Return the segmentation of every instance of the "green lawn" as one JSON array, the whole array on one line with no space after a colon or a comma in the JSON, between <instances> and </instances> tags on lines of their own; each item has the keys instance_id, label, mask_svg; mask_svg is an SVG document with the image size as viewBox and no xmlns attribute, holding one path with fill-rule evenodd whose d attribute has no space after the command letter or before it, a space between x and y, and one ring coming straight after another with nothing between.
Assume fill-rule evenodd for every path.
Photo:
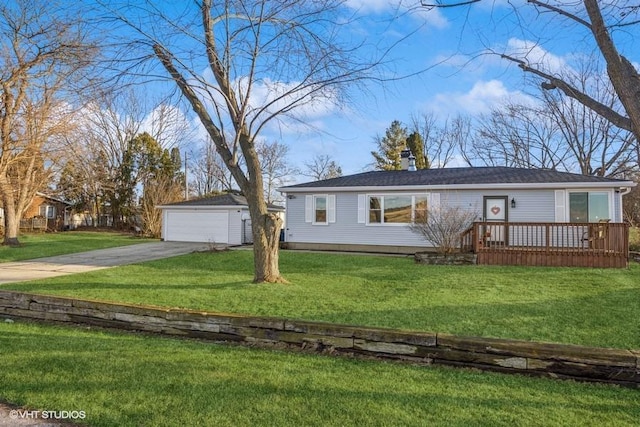
<instances>
[{"instance_id":1,"label":"green lawn","mask_svg":"<svg viewBox=\"0 0 640 427\"><path fill-rule=\"evenodd\" d=\"M292 252L281 252L281 269L291 284L256 285L251 283L253 262L251 251L229 251L216 253L197 253L169 259L28 283L7 284L3 288L51 294L214 311L273 316L372 326L389 327L476 336L508 338L622 348L640 348L640 266L632 265L630 269L602 269L503 267L481 266L418 266L409 258Z\"/></svg>"},{"instance_id":2,"label":"green lawn","mask_svg":"<svg viewBox=\"0 0 640 427\"><path fill-rule=\"evenodd\" d=\"M151 240L138 237L128 234L112 232L82 232L68 231L70 232L52 233L22 234L18 237L22 246L16 247L0 246L0 263L5 262L16 261L74 253L99 249L135 244Z\"/></svg>"},{"instance_id":3,"label":"green lawn","mask_svg":"<svg viewBox=\"0 0 640 427\"><path fill-rule=\"evenodd\" d=\"M84 411L88 417L83 421L92 426L336 426L342 425L401 426L636 426L640 416L639 391L619 387L477 372L468 370L405 365L273 351L129 334L17 323L0 323L0 399L43 411Z\"/></svg>"}]
</instances>

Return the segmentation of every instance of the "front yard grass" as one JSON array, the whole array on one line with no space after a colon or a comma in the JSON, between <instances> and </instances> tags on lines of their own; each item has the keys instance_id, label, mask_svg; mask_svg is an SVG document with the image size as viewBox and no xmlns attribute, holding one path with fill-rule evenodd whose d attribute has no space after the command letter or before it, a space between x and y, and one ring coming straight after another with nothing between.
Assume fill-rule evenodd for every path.
<instances>
[{"instance_id":1,"label":"front yard grass","mask_svg":"<svg viewBox=\"0 0 640 427\"><path fill-rule=\"evenodd\" d=\"M149 240L123 233L111 232L85 232L67 231L69 232L21 234L19 239L22 245L18 247L0 246L0 263L5 262L18 261L87 251L141 243Z\"/></svg>"},{"instance_id":2,"label":"front yard grass","mask_svg":"<svg viewBox=\"0 0 640 427\"><path fill-rule=\"evenodd\" d=\"M640 348L640 266L634 264L627 269L550 268L475 266L418 266L409 258L281 251L281 270L291 284L252 284L253 254L249 251L228 251L216 253L197 253L169 259L28 283L6 284L2 288L47 294L214 311L407 329L463 335L519 339L616 348Z\"/></svg>"},{"instance_id":3,"label":"front yard grass","mask_svg":"<svg viewBox=\"0 0 640 427\"><path fill-rule=\"evenodd\" d=\"M487 373L460 369L415 366L265 350L131 334L32 324L1 322L0 327L0 399L42 411L85 411L87 418L79 421L92 426L323 426L327 425L406 426L558 426L636 426L640 416L637 390L609 386Z\"/></svg>"}]
</instances>

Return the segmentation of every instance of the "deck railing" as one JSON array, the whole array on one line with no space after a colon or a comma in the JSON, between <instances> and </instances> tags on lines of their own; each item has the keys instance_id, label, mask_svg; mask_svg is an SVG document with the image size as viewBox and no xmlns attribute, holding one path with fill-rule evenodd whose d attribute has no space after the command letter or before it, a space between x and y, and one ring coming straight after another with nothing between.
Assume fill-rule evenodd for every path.
<instances>
[{"instance_id":1,"label":"deck railing","mask_svg":"<svg viewBox=\"0 0 640 427\"><path fill-rule=\"evenodd\" d=\"M481 257L479 262L491 264L557 265L614 266L626 266L628 256L629 244L628 224L603 222L595 223L545 223L501 222L475 222L471 228L461 235L460 250L476 252ZM603 257L616 258L616 260L602 260Z\"/></svg>"},{"instance_id":2,"label":"deck railing","mask_svg":"<svg viewBox=\"0 0 640 427\"><path fill-rule=\"evenodd\" d=\"M21 230L31 231L38 230L47 230L47 218L41 217L35 217L28 219L21 219L20 222L20 226L19 226Z\"/></svg>"}]
</instances>

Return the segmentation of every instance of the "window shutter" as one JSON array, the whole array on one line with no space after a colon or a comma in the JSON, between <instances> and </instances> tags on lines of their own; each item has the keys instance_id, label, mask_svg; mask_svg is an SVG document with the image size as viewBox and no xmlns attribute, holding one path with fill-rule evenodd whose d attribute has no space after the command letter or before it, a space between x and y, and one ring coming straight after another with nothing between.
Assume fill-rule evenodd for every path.
<instances>
[{"instance_id":1,"label":"window shutter","mask_svg":"<svg viewBox=\"0 0 640 427\"><path fill-rule=\"evenodd\" d=\"M565 190L555 190L555 222L566 222L566 199Z\"/></svg>"},{"instance_id":2,"label":"window shutter","mask_svg":"<svg viewBox=\"0 0 640 427\"><path fill-rule=\"evenodd\" d=\"M365 223L366 221L366 195L364 194L359 194L358 197L358 213L357 222L360 223Z\"/></svg>"},{"instance_id":3,"label":"window shutter","mask_svg":"<svg viewBox=\"0 0 640 427\"><path fill-rule=\"evenodd\" d=\"M314 213L313 204L313 196L311 195L306 195L305 198L305 223L309 223L313 222Z\"/></svg>"},{"instance_id":4,"label":"window shutter","mask_svg":"<svg viewBox=\"0 0 640 427\"><path fill-rule=\"evenodd\" d=\"M335 223L336 221L336 196L334 195L328 195L327 198L327 215L328 223Z\"/></svg>"}]
</instances>

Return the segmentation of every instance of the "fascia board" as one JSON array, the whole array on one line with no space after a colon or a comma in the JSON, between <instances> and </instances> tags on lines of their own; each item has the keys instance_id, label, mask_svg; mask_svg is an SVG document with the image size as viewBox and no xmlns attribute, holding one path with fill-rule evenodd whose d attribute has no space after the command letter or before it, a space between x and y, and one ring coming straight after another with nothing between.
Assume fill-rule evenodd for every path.
<instances>
[{"instance_id":1,"label":"fascia board","mask_svg":"<svg viewBox=\"0 0 640 427\"><path fill-rule=\"evenodd\" d=\"M325 193L348 192L370 192L393 191L434 191L438 190L443 191L468 190L506 190L529 189L556 189L579 188L618 188L635 187L636 183L632 181L621 181L619 182L570 182L548 183L511 183L489 184L444 185L417 185L395 186L362 186L340 187L308 187L280 188L277 190L284 194L293 193Z\"/></svg>"}]
</instances>

